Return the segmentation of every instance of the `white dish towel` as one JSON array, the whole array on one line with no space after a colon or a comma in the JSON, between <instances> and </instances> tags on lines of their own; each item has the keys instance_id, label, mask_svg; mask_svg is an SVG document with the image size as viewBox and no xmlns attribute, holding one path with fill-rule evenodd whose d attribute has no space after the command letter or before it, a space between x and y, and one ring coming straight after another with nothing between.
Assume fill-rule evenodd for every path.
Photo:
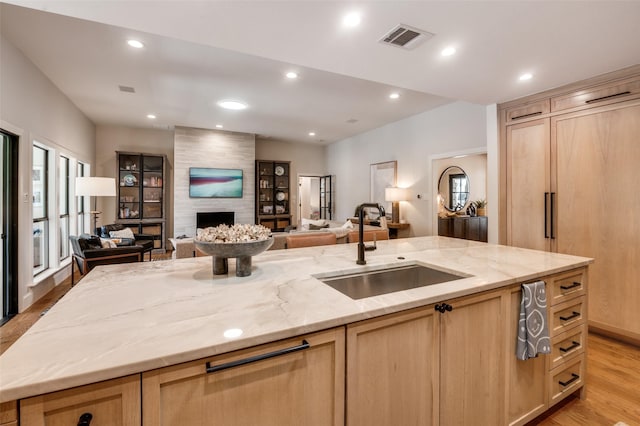
<instances>
[{"instance_id":1,"label":"white dish towel","mask_svg":"<svg viewBox=\"0 0 640 426\"><path fill-rule=\"evenodd\" d=\"M517 359L524 360L537 357L540 353L545 354L551 352L550 340L547 322L547 307L545 285L545 281L536 281L538 282L522 284L522 296L520 314L518 326L518 333L516 353Z\"/></svg>"}]
</instances>

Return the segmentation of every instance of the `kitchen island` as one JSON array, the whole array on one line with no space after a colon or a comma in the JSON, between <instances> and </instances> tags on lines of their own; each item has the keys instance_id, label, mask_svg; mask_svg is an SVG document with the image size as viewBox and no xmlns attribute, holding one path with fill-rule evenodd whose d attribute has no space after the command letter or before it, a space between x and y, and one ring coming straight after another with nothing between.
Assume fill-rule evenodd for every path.
<instances>
[{"instance_id":1,"label":"kitchen island","mask_svg":"<svg viewBox=\"0 0 640 426\"><path fill-rule=\"evenodd\" d=\"M445 322L468 305L475 309L475 301L490 300L497 315L489 315L495 336L496 369L509 370L516 343L506 334L517 325L510 302L519 298L519 284L549 276L548 284L582 276L570 292L578 296L586 291L586 268L591 259L439 237L425 237L377 242L378 250L367 253L367 265L356 266L356 244L349 244L267 252L254 257L252 276L236 278L232 260L226 276L213 276L211 258L204 257L158 262L105 266L94 269L0 357L0 402L20 401L20 413L33 413L33 407L44 407L49 399L42 397L32 404L28 398L115 379L126 382L127 389L142 389L144 405L122 402L123 407L144 412L144 416L127 414L118 424L160 424L181 424L161 408L164 401L180 399L174 394L164 395L160 389L152 399L143 395L156 383L162 390L163 378L183 374L170 369L204 369L221 361L232 360L263 351L270 343L290 348L293 341L308 342L312 348L316 339L328 355L332 377L323 388L332 390L331 424L341 424L351 411L344 405L345 373L347 393L358 385L350 381L350 364L366 365L349 347L360 336L358 327L370 327L371 320L407 323L408 319L394 316L429 317L427 324L438 342L448 333ZM351 299L317 279L325 276L414 264L427 265L439 270L465 275L464 279L356 300ZM493 410L504 425L513 419L507 394L516 390L507 370L491 372L504 399ZM517 419L530 418L552 405L549 384L550 357L544 356L528 365L545 373L539 380L544 382L544 405ZM428 386L441 388L429 395L434 405L427 416L436 421L446 412L447 395L452 393L438 377ZM437 353L427 367L435 375L451 356ZM454 300L453 313L439 314L432 305ZM241 389L248 379L235 378L228 388ZM306 351L302 346L293 355L298 362ZM299 367L279 371L279 375L298 373ZM309 413L296 413L294 419L302 422ZM495 324L505 324L505 334L495 330ZM584 322L587 312L582 312L574 320ZM32 424L22 416L20 424ZM354 418L348 424L365 423ZM244 367L222 372L227 375ZM155 400L149 408L146 401ZM549 320L553 327L553 311ZM471 323L479 321L471 315ZM398 348L404 354L408 348Z\"/></svg>"}]
</instances>

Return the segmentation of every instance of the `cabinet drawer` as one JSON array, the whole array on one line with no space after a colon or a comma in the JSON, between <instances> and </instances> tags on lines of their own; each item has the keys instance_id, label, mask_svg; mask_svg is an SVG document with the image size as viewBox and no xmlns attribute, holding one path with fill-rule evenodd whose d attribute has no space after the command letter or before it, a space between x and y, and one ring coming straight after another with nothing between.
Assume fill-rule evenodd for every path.
<instances>
[{"instance_id":1,"label":"cabinet drawer","mask_svg":"<svg viewBox=\"0 0 640 426\"><path fill-rule=\"evenodd\" d=\"M586 323L582 325L569 330L552 338L552 347L550 357L550 369L556 368L584 352L587 336L587 331Z\"/></svg>"},{"instance_id":2,"label":"cabinet drawer","mask_svg":"<svg viewBox=\"0 0 640 426\"><path fill-rule=\"evenodd\" d=\"M587 308L585 296L552 307L551 309L550 330L551 336L555 336L577 325L585 323L586 311Z\"/></svg>"},{"instance_id":3,"label":"cabinet drawer","mask_svg":"<svg viewBox=\"0 0 640 426\"><path fill-rule=\"evenodd\" d=\"M548 280L549 298L548 296L549 305L553 306L571 299L584 295L586 286L586 269L581 269L579 270L555 276Z\"/></svg>"},{"instance_id":4,"label":"cabinet drawer","mask_svg":"<svg viewBox=\"0 0 640 426\"><path fill-rule=\"evenodd\" d=\"M550 112L550 101L547 99L538 101L527 104L516 106L505 110L505 124L509 124L529 119L536 118L542 115Z\"/></svg>"},{"instance_id":5,"label":"cabinet drawer","mask_svg":"<svg viewBox=\"0 0 640 426\"><path fill-rule=\"evenodd\" d=\"M17 401L11 401L0 404L0 425L4 426L6 424L11 424L11 422L17 422Z\"/></svg>"},{"instance_id":6,"label":"cabinet drawer","mask_svg":"<svg viewBox=\"0 0 640 426\"><path fill-rule=\"evenodd\" d=\"M640 76L636 76L625 80L620 80L559 96L555 97L551 99L551 111L557 111L581 106L590 105L594 106L597 105L627 100L640 96Z\"/></svg>"},{"instance_id":7,"label":"cabinet drawer","mask_svg":"<svg viewBox=\"0 0 640 426\"><path fill-rule=\"evenodd\" d=\"M139 426L141 422L141 384L139 374L51 393L26 399L20 401L20 426L45 425L76 425L83 414L88 413L92 416L93 424L108 424L112 426Z\"/></svg>"},{"instance_id":8,"label":"cabinet drawer","mask_svg":"<svg viewBox=\"0 0 640 426\"><path fill-rule=\"evenodd\" d=\"M554 405L584 385L585 370L584 368L585 362L583 357L579 357L575 361L552 370L549 376L549 407Z\"/></svg>"}]
</instances>

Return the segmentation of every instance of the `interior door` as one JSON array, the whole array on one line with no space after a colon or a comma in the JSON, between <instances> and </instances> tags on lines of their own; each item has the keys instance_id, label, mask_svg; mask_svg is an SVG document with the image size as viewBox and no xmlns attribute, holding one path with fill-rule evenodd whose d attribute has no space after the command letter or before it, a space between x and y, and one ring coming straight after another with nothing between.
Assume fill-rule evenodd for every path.
<instances>
[{"instance_id":1,"label":"interior door","mask_svg":"<svg viewBox=\"0 0 640 426\"><path fill-rule=\"evenodd\" d=\"M17 136L4 131L0 130L1 145L0 154L0 181L2 189L0 193L0 270L2 299L0 325L7 321L18 312L18 281L17 277L18 227L18 144L19 140Z\"/></svg>"},{"instance_id":2,"label":"interior door","mask_svg":"<svg viewBox=\"0 0 640 426\"><path fill-rule=\"evenodd\" d=\"M320 201L319 199L320 213L320 218L325 219L332 220L332 178L330 175L319 177L319 184L320 186L319 191Z\"/></svg>"},{"instance_id":3,"label":"interior door","mask_svg":"<svg viewBox=\"0 0 640 426\"><path fill-rule=\"evenodd\" d=\"M625 104L555 117L552 121L552 147L556 153L557 185L557 235L554 243L556 252L596 258L595 263L590 266L589 299L589 320L599 326L615 328L640 337L640 312L637 307L640 300L640 287L638 279L640 275L640 198L637 186L640 161L640 147L637 142L640 131L640 101L631 101Z\"/></svg>"}]
</instances>

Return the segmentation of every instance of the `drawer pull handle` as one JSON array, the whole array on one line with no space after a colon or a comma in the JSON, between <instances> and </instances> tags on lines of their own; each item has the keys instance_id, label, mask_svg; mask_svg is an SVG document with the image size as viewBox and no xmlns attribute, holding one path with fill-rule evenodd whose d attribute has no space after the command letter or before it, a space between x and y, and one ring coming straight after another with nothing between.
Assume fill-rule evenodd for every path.
<instances>
[{"instance_id":1,"label":"drawer pull handle","mask_svg":"<svg viewBox=\"0 0 640 426\"><path fill-rule=\"evenodd\" d=\"M559 316L560 320L565 321L567 321L575 318L580 316L580 312L573 311L571 315L567 317Z\"/></svg>"},{"instance_id":2,"label":"drawer pull handle","mask_svg":"<svg viewBox=\"0 0 640 426\"><path fill-rule=\"evenodd\" d=\"M632 93L629 91L625 91L619 93L600 97L585 101L586 105L587 104L593 103L612 98L627 95Z\"/></svg>"},{"instance_id":3,"label":"drawer pull handle","mask_svg":"<svg viewBox=\"0 0 640 426\"><path fill-rule=\"evenodd\" d=\"M79 418L77 425L78 426L90 426L91 421L93 416L92 415L91 413L83 413Z\"/></svg>"},{"instance_id":4,"label":"drawer pull handle","mask_svg":"<svg viewBox=\"0 0 640 426\"><path fill-rule=\"evenodd\" d=\"M451 312L453 308L451 305L444 303L442 304L436 304L434 307L435 310L441 312L439 313L444 313L447 311Z\"/></svg>"},{"instance_id":5,"label":"drawer pull handle","mask_svg":"<svg viewBox=\"0 0 640 426\"><path fill-rule=\"evenodd\" d=\"M570 385L572 383L581 378L580 377L580 376L574 373L572 373L572 378L566 381L567 382L560 381L558 382L560 385L565 387Z\"/></svg>"},{"instance_id":6,"label":"drawer pull handle","mask_svg":"<svg viewBox=\"0 0 640 426\"><path fill-rule=\"evenodd\" d=\"M568 352L580 346L580 343L575 341L572 341L572 345L566 348L561 347L558 349L562 352Z\"/></svg>"},{"instance_id":7,"label":"drawer pull handle","mask_svg":"<svg viewBox=\"0 0 640 426\"><path fill-rule=\"evenodd\" d=\"M528 117L539 115L543 113L542 111L539 111L535 112L512 117L511 120L515 120L523 118Z\"/></svg>"},{"instance_id":8,"label":"drawer pull handle","mask_svg":"<svg viewBox=\"0 0 640 426\"><path fill-rule=\"evenodd\" d=\"M561 286L559 287L563 290L568 290L573 288L580 287L581 286L581 282L572 282L574 283L568 286Z\"/></svg>"},{"instance_id":9,"label":"drawer pull handle","mask_svg":"<svg viewBox=\"0 0 640 426\"><path fill-rule=\"evenodd\" d=\"M303 350L307 349L311 346L306 340L302 340L302 344L295 346L263 354L257 355L242 359L214 366L209 362L206 363L206 373L212 373L255 362Z\"/></svg>"}]
</instances>

